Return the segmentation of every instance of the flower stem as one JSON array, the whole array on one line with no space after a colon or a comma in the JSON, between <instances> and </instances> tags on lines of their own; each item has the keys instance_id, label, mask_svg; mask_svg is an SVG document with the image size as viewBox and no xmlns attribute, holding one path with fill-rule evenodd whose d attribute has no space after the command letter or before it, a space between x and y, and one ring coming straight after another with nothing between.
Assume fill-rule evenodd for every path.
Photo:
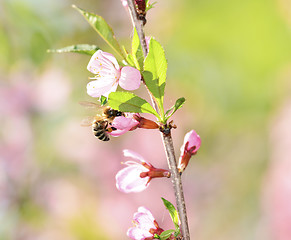
<instances>
[{"instance_id":1,"label":"flower stem","mask_svg":"<svg viewBox=\"0 0 291 240\"><path fill-rule=\"evenodd\" d=\"M181 176L178 171L177 166L174 149L173 143L170 131L169 129L169 133L162 132L161 134L166 154L168 165L171 172L171 177L176 198L177 210L178 211L181 223L180 229L182 234L182 240L190 240L190 236L187 217L184 197ZM127 0L130 13L133 25L136 29L140 40L142 49L145 58L147 54L147 49L143 27L143 21L138 19L134 0ZM156 103L153 98L153 96L149 93L155 109L158 113L158 108Z\"/></svg>"}]
</instances>

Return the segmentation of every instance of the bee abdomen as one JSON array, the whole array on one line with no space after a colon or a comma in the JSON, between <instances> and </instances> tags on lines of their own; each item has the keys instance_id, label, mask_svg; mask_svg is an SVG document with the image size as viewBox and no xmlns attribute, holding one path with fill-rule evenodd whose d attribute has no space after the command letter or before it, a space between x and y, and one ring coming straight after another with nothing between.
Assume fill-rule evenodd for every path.
<instances>
[{"instance_id":1,"label":"bee abdomen","mask_svg":"<svg viewBox=\"0 0 291 240\"><path fill-rule=\"evenodd\" d=\"M98 137L100 139L98 140L105 141L109 141L110 139L108 135L104 132L103 134Z\"/></svg>"},{"instance_id":2,"label":"bee abdomen","mask_svg":"<svg viewBox=\"0 0 291 240\"><path fill-rule=\"evenodd\" d=\"M107 123L103 121L101 122L96 121L96 122L92 124L92 130L96 138L97 138L102 141L109 141L110 139L107 133L106 126L107 128Z\"/></svg>"}]
</instances>

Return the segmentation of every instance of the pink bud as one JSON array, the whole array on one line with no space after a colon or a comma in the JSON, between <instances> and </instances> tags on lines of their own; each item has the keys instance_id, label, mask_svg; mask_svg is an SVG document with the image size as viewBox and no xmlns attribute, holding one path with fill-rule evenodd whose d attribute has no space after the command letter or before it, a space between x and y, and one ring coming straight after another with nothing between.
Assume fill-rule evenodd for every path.
<instances>
[{"instance_id":1,"label":"pink bud","mask_svg":"<svg viewBox=\"0 0 291 240\"><path fill-rule=\"evenodd\" d=\"M94 53L89 62L87 69L91 72L96 75L93 79L98 79L93 81L92 81L87 84L87 92L89 96L95 97L99 97L102 95L107 97L111 92L115 92L119 84L124 90L135 90L139 88L141 81L141 76L140 71L136 69L128 66L120 68L118 63L116 59L112 54L101 51L103 50L99 50Z\"/></svg>"},{"instance_id":2,"label":"pink bud","mask_svg":"<svg viewBox=\"0 0 291 240\"><path fill-rule=\"evenodd\" d=\"M200 136L193 130L192 130L186 134L184 138L184 142L180 150L181 150L181 154L179 160L178 166L179 172L183 172L187 166L192 155L196 154L199 148L200 148L201 142Z\"/></svg>"}]
</instances>

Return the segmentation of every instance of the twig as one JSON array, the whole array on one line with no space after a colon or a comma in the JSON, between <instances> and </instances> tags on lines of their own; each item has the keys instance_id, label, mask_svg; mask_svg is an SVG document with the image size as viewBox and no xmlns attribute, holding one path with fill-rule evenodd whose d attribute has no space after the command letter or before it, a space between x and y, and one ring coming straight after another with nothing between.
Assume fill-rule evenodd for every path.
<instances>
[{"instance_id":1,"label":"twig","mask_svg":"<svg viewBox=\"0 0 291 240\"><path fill-rule=\"evenodd\" d=\"M190 236L187 217L185 204L182 184L181 177L178 171L177 166L174 149L171 133L166 133L161 131L162 138L166 154L168 165L171 172L171 177L176 198L177 210L178 211L181 223L181 227L180 225L183 240L190 240ZM138 36L140 40L142 49L145 58L147 54L147 47L145 39L145 35L143 29L143 21L138 19L135 5L134 0L127 0L130 13L133 25L136 28ZM158 112L157 105L152 96L150 92L149 92L154 106L156 111Z\"/></svg>"},{"instance_id":2,"label":"twig","mask_svg":"<svg viewBox=\"0 0 291 240\"><path fill-rule=\"evenodd\" d=\"M190 240L190 236L187 217L186 208L183 191L181 176L178 171L177 166L174 150L173 142L172 139L171 134L166 134L162 132L162 138L167 158L168 165L171 173L172 184L173 184L176 199L177 209L180 218L181 224L180 226L182 235L184 240Z\"/></svg>"},{"instance_id":3,"label":"twig","mask_svg":"<svg viewBox=\"0 0 291 240\"><path fill-rule=\"evenodd\" d=\"M138 36L140 40L142 49L144 56L144 58L147 54L147 47L145 39L145 36L143 28L143 21L138 19L138 15L137 14L134 0L127 0L130 13L131 18L133 25L136 29Z\"/></svg>"}]
</instances>

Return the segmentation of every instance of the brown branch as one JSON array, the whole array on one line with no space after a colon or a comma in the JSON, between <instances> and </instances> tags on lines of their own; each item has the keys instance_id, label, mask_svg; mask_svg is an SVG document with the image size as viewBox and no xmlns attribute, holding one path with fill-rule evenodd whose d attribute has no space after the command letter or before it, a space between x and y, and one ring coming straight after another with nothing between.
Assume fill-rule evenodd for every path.
<instances>
[{"instance_id":1,"label":"brown branch","mask_svg":"<svg viewBox=\"0 0 291 240\"><path fill-rule=\"evenodd\" d=\"M178 172L176 160L175 156L173 143L172 139L171 134L166 134L162 132L163 133L161 133L165 150L167 158L168 165L171 173L171 177L174 190L176 199L177 209L181 221L180 228L184 240L190 240L190 236L187 217L186 208L183 191L181 176L179 172Z\"/></svg>"},{"instance_id":2,"label":"brown branch","mask_svg":"<svg viewBox=\"0 0 291 240\"><path fill-rule=\"evenodd\" d=\"M139 20L138 15L136 9L134 0L127 0L130 13L131 18L133 25L136 29L137 33L141 43L142 50L145 57L147 54L147 47L146 43L145 38L143 27L143 20Z\"/></svg>"},{"instance_id":3,"label":"brown branch","mask_svg":"<svg viewBox=\"0 0 291 240\"><path fill-rule=\"evenodd\" d=\"M176 198L177 210L178 211L181 223L180 228L182 235L184 240L190 240L190 236L187 217L185 204L182 184L181 177L178 171L177 166L174 149L172 138L170 132L171 128L168 128L169 132L161 131L162 138L166 154L168 165L171 172L171 177ZM138 36L140 40L142 49L145 58L147 54L147 47L145 39L145 36L143 28L143 21L138 19L138 15L137 14L134 0L127 0L130 13L133 25L136 28ZM149 93L155 109L158 113L157 105L152 96L149 90L147 89ZM163 126L167 128L167 125Z\"/></svg>"}]
</instances>

